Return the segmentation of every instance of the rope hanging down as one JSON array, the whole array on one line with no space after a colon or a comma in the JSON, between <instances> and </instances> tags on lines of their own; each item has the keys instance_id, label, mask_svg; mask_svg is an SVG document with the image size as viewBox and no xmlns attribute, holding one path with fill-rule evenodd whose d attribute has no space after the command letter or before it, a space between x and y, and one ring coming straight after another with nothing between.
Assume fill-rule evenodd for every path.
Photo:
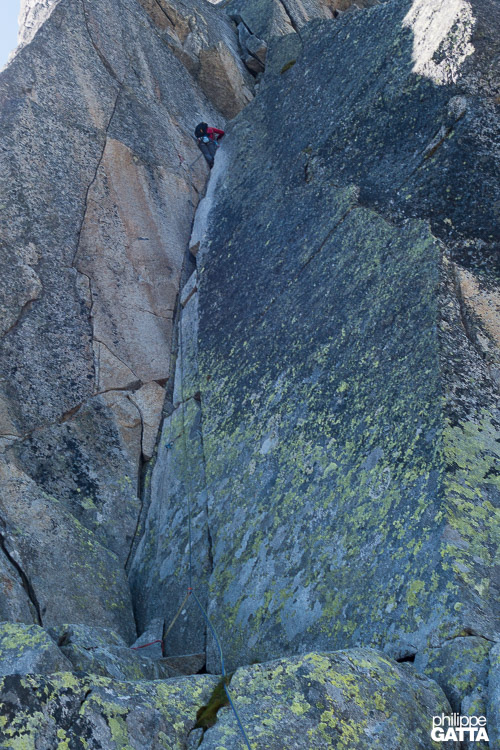
<instances>
[{"instance_id":1,"label":"rope hanging down","mask_svg":"<svg viewBox=\"0 0 500 750\"><path fill-rule=\"evenodd\" d=\"M188 520L188 587L187 592L181 604L163 637L152 642L131 648L137 650L159 643L161 644L162 656L165 656L165 642L191 595L192 595L215 641L219 654L221 665L221 673L223 677L227 677L222 647L216 631L205 609L201 603L193 587L192 530L191 487L188 476L186 476L186 489ZM185 412L183 360L183 348L182 325L179 317L178 329L179 333L179 344L180 380L181 418L184 449L184 456L188 455L187 437L186 433ZM224 682L224 689L230 705L236 719L238 727L248 749L252 750L250 743L227 685ZM189 176L190 187L193 187L192 168L202 155L201 153L194 161L187 165ZM196 204L189 197L194 210ZM179 155L181 166L184 159Z\"/></svg>"},{"instance_id":2,"label":"rope hanging down","mask_svg":"<svg viewBox=\"0 0 500 750\"><path fill-rule=\"evenodd\" d=\"M221 672L223 677L226 677L226 672L222 647L216 631L207 613L201 603L193 588L192 538L191 482L189 480L189 476L186 476L186 490L188 517L188 551L189 557L188 574L189 588L188 586L187 599L192 594L212 634L218 650L221 664ZM180 386L181 410L181 420L184 448L184 457L188 455L187 437L185 419L185 412L183 358L183 344L182 325L179 317L178 329L179 333ZM227 685L224 682L224 689L227 697L248 750L252 750L248 737L243 726ZM190 177L192 165L189 165Z\"/></svg>"}]
</instances>

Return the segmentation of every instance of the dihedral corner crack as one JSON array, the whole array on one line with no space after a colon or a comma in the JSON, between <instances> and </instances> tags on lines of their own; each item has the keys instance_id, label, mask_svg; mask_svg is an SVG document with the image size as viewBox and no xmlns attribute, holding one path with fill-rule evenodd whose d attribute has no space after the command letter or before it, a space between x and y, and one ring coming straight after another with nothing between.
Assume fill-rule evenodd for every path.
<instances>
[{"instance_id":1,"label":"dihedral corner crack","mask_svg":"<svg viewBox=\"0 0 500 750\"><path fill-rule=\"evenodd\" d=\"M108 137L108 133L115 115L118 105L119 99L125 83L121 83L116 95L112 110L107 124L103 134L103 145L101 153L98 159L94 173L89 183L85 192L83 211L82 219L77 234L77 239L76 248L71 266L76 268L76 260L80 249L81 239L83 229L87 215L89 196L90 192L96 181L104 156L107 144ZM85 275L80 269L76 269L81 273Z\"/></svg>"},{"instance_id":2,"label":"dihedral corner crack","mask_svg":"<svg viewBox=\"0 0 500 750\"><path fill-rule=\"evenodd\" d=\"M88 35L92 45L95 51L109 75L117 81L121 86L122 84L117 75L111 65L102 52L99 48L94 39L91 32L88 20L88 14L86 5L85 0L81 0L82 4L83 11L83 15Z\"/></svg>"},{"instance_id":3,"label":"dihedral corner crack","mask_svg":"<svg viewBox=\"0 0 500 750\"><path fill-rule=\"evenodd\" d=\"M300 28L294 18L285 1L286 0L278 0L282 6L289 20L292 27L302 41L302 37L300 32Z\"/></svg>"},{"instance_id":4,"label":"dihedral corner crack","mask_svg":"<svg viewBox=\"0 0 500 750\"><path fill-rule=\"evenodd\" d=\"M160 0L154 0L156 4L160 10L165 16L174 29L175 29L176 25L174 20L170 17L166 10L159 1Z\"/></svg>"},{"instance_id":5,"label":"dihedral corner crack","mask_svg":"<svg viewBox=\"0 0 500 750\"><path fill-rule=\"evenodd\" d=\"M34 589L26 574L19 563L15 559L9 551L8 552L4 535L0 532L0 549L4 554L7 559L17 572L21 580L22 585L27 594L30 601L33 606L36 613L38 624L43 627L43 623L40 606Z\"/></svg>"}]
</instances>

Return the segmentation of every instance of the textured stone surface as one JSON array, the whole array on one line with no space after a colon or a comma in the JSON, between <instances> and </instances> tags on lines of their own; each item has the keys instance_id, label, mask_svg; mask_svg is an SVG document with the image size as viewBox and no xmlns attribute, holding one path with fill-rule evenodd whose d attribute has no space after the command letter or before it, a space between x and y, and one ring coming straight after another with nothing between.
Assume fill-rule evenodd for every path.
<instances>
[{"instance_id":1,"label":"textured stone surface","mask_svg":"<svg viewBox=\"0 0 500 750\"><path fill-rule=\"evenodd\" d=\"M355 11L377 4L380 0L246 0L231 0L226 7L226 11L231 19L238 24L243 23L247 30L254 36L247 49L254 55L258 48L256 40L261 43L259 37L267 41L276 36L285 36L295 32L300 36L302 27L311 20L317 18L330 19L346 11ZM264 50L260 45L261 55L256 56L260 58Z\"/></svg>"},{"instance_id":2,"label":"textured stone surface","mask_svg":"<svg viewBox=\"0 0 500 750\"><path fill-rule=\"evenodd\" d=\"M210 92L212 104L193 77L193 67L167 44L166 33L136 0L109 2L27 0L21 7L21 47L1 76L1 274L0 436L6 487L1 503L1 519L9 555L19 563L40 606L35 622L78 621L114 627L128 638L136 637L123 565L129 556L141 506L137 493L142 461L151 458L161 417L164 386L170 376L173 316L193 211L208 172L193 139L193 128L201 119L224 125L222 112L231 104L233 114L252 97L244 82L251 79L240 61L235 30L223 13L208 5L183 9L192 61L203 72L202 53L217 55L236 71L228 84ZM27 620L26 582L1 550L5 600L0 606L3 616ZM28 497L44 514L28 512Z\"/></svg>"},{"instance_id":3,"label":"textured stone surface","mask_svg":"<svg viewBox=\"0 0 500 750\"><path fill-rule=\"evenodd\" d=\"M5 556L5 546L0 552L0 621L20 622L28 624L33 622L36 617L36 613L30 602L29 597L26 591L23 587L22 580L14 564ZM2 536L0 534L0 541L4 544Z\"/></svg>"},{"instance_id":4,"label":"textured stone surface","mask_svg":"<svg viewBox=\"0 0 500 750\"><path fill-rule=\"evenodd\" d=\"M201 247L199 355L203 440L213 561L209 610L225 645L230 665L315 647L328 648L361 643L379 645L398 658L468 633L495 639L494 521L499 495L495 464L498 459L498 396L492 370L465 326L453 265L443 259L443 248L469 265L469 273L493 272L498 188L493 182L498 126L491 123L493 61L485 57L498 43L483 21L490 9L493 24L498 13L487 0L439 5L399 1L326 21L316 21L270 47L258 98L230 127L224 154L224 182L214 174L191 243ZM167 559L172 572L185 560L185 553ZM443 126L451 130L437 146L433 139ZM370 28L370 57L365 56L366 26ZM485 336L485 325L476 316L473 328ZM216 653L210 651L208 669L216 669ZM459 98L467 91L466 113ZM458 245L472 253L459 255ZM489 143L481 136L489 128Z\"/></svg>"},{"instance_id":5,"label":"textured stone surface","mask_svg":"<svg viewBox=\"0 0 500 750\"><path fill-rule=\"evenodd\" d=\"M63 502L42 492L36 483L12 464L8 465L0 460L0 517L3 521L1 554L15 562L23 586L10 589L7 594L25 607L27 592L30 599L33 622L47 626L73 620L90 625L100 624L117 631L127 641L134 640L136 633L129 588L122 561L111 551L99 542L99 536L93 533L68 510Z\"/></svg>"},{"instance_id":6,"label":"textured stone surface","mask_svg":"<svg viewBox=\"0 0 500 750\"><path fill-rule=\"evenodd\" d=\"M50 674L56 672L66 671L71 668L71 663L57 647L53 640L43 629L36 625L24 625L17 623L2 622L0 626L0 675L27 674Z\"/></svg>"},{"instance_id":7,"label":"textured stone surface","mask_svg":"<svg viewBox=\"0 0 500 750\"><path fill-rule=\"evenodd\" d=\"M182 404L164 421L158 456L151 479L151 501L143 535L132 562L129 575L139 632L149 629L149 622L161 617L168 629L185 597L189 586L193 585L202 605L207 606L207 580L211 570L210 539L207 523L207 503L201 435L201 415L199 402L190 398L186 403ZM206 651L206 625L192 595L187 602L165 642L165 655L181 655ZM189 510L191 515L192 539L192 584L189 569ZM214 670L221 669L218 663Z\"/></svg>"},{"instance_id":8,"label":"textured stone surface","mask_svg":"<svg viewBox=\"0 0 500 750\"><path fill-rule=\"evenodd\" d=\"M71 665L73 671L85 672L89 674L106 676L121 680L144 680L163 679L173 676L175 672L152 658L145 650L135 650L129 647L124 640L111 630L81 625L61 625L49 629L48 632ZM41 669L31 671L43 673Z\"/></svg>"},{"instance_id":9,"label":"textured stone surface","mask_svg":"<svg viewBox=\"0 0 500 750\"><path fill-rule=\"evenodd\" d=\"M153 454L157 439L165 396L164 388L155 382L151 382L131 394L130 398L139 410L141 419L142 429L141 439L142 453L145 459L150 459Z\"/></svg>"},{"instance_id":10,"label":"textured stone surface","mask_svg":"<svg viewBox=\"0 0 500 750\"><path fill-rule=\"evenodd\" d=\"M480 638L473 636L469 637L458 637L446 643L440 648L429 649L416 655L414 664L416 668L438 682L446 694L454 712L460 712L464 698L472 696L476 688L488 684L489 652L492 647L492 643Z\"/></svg>"},{"instance_id":11,"label":"textured stone surface","mask_svg":"<svg viewBox=\"0 0 500 750\"><path fill-rule=\"evenodd\" d=\"M66 671L49 679L34 675L25 677L14 675L0 679L0 697L2 704L2 715L0 719L0 745L7 750L21 750L28 747L51 749L67 747L97 750L145 750L177 750L185 746L186 737L196 722L196 711L209 697L218 679L207 675L164 681L119 682L106 677L90 676L79 677Z\"/></svg>"},{"instance_id":12,"label":"textured stone surface","mask_svg":"<svg viewBox=\"0 0 500 750\"><path fill-rule=\"evenodd\" d=\"M303 656L240 669L232 678L230 690L243 725L253 747L310 749L335 748L429 750L434 746L430 739L431 716L450 710L444 694L434 682L402 667L369 648L328 654L312 653ZM48 677L11 675L0 680L2 715L0 722L0 742L4 749L19 750L26 747L54 748L67 743L69 747L120 750L124 748L160 750L196 747L192 740L200 733L194 730L197 710L207 704L219 678L205 675L154 682L122 682L94 676L78 677L68 672ZM245 748L233 713L226 707L217 713L217 723L202 736L201 748ZM453 748L455 744L448 742L441 747Z\"/></svg>"},{"instance_id":13,"label":"textured stone surface","mask_svg":"<svg viewBox=\"0 0 500 750\"><path fill-rule=\"evenodd\" d=\"M197 292L198 288L198 275L197 271L194 271L185 285L181 291L180 300L182 307L185 307L187 303L195 292Z\"/></svg>"},{"instance_id":14,"label":"textured stone surface","mask_svg":"<svg viewBox=\"0 0 500 750\"><path fill-rule=\"evenodd\" d=\"M194 716L217 682L211 678L157 684L143 681L172 674L172 659L161 659L161 648L132 652L138 622L141 643L165 633L192 583L217 628L230 665L311 650L373 643L395 657L410 657L443 687L454 707L471 716L487 711L492 736L498 735L497 649L489 647L497 634L494 517L498 503L498 290L494 281L498 248L498 4L491 0L391 0L385 3L305 0L230 2L231 23L200 0L33 1L23 5L25 41L45 21L0 79L2 139L1 300L4 360L0 372L0 593L0 617L55 626L53 634L73 668L102 676L4 679L0 746L194 747ZM370 650L296 657L243 669L232 678L236 701L253 742L271 747L430 747L430 716L450 710L436 684ZM252 79L241 63L235 24L244 50L263 56L260 40L285 35L270 46L258 99L229 127L189 244L201 267L181 296L176 376L172 384L173 322L191 219L208 170L192 141L192 126L202 118L221 126L251 99ZM164 643L170 656L194 652L193 666L219 671L218 655L192 594ZM230 711L202 739L202 747L244 747ZM156 464L142 473L142 461L153 456L166 385L176 409L164 423ZM135 617L124 571L129 566Z\"/></svg>"},{"instance_id":15,"label":"textured stone surface","mask_svg":"<svg viewBox=\"0 0 500 750\"><path fill-rule=\"evenodd\" d=\"M331 18L333 14L332 4L326 0L285 0L250 0L246 3L239 0L231 0L227 7L227 13L236 21L243 21L248 30L255 35L267 41L275 36L286 35L298 31L309 21L314 18Z\"/></svg>"},{"instance_id":16,"label":"textured stone surface","mask_svg":"<svg viewBox=\"0 0 500 750\"><path fill-rule=\"evenodd\" d=\"M200 389L198 367L198 334L199 300L198 294L193 294L183 307L179 324L179 355L176 363L173 398L173 403L176 408L180 403L196 396Z\"/></svg>"},{"instance_id":17,"label":"textured stone surface","mask_svg":"<svg viewBox=\"0 0 500 750\"><path fill-rule=\"evenodd\" d=\"M253 98L253 79L240 60L237 40L230 22L222 13L203 0L189 0L188 4L181 0L140 0L141 4L152 18L170 49L190 72L208 98L225 117L232 118Z\"/></svg>"},{"instance_id":18,"label":"textured stone surface","mask_svg":"<svg viewBox=\"0 0 500 750\"><path fill-rule=\"evenodd\" d=\"M252 747L280 750L284 748L371 750L378 748L414 750L435 747L430 738L432 715L449 712L448 702L435 683L398 665L368 648L350 651L307 655L239 669L231 681L230 690ZM232 711L226 708L219 711L217 724L206 732L201 746L202 750L237 749L246 747L239 734ZM441 747L456 748L455 742L446 742Z\"/></svg>"}]
</instances>

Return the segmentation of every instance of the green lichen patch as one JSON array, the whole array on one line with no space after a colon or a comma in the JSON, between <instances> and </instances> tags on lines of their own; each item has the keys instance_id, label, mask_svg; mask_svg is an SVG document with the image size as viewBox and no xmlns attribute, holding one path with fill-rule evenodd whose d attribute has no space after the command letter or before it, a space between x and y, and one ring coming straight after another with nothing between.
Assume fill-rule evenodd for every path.
<instances>
[{"instance_id":1,"label":"green lichen patch","mask_svg":"<svg viewBox=\"0 0 500 750\"><path fill-rule=\"evenodd\" d=\"M294 59L290 60L281 68L281 69L280 73L283 74L296 64L296 60Z\"/></svg>"},{"instance_id":2,"label":"green lichen patch","mask_svg":"<svg viewBox=\"0 0 500 750\"><path fill-rule=\"evenodd\" d=\"M348 750L401 749L411 750L431 746L430 733L433 712L449 711L448 703L438 686L430 680L400 666L385 656L370 649L354 649L335 653L311 653L306 655L237 669L231 684L231 693L252 748L266 748L277 750L287 747ZM212 750L244 746L232 710L225 708L219 712L217 723L204 734L203 747Z\"/></svg>"},{"instance_id":3,"label":"green lichen patch","mask_svg":"<svg viewBox=\"0 0 500 750\"><path fill-rule=\"evenodd\" d=\"M11 675L0 680L0 699L2 703L2 721L0 725L0 746L6 750L28 750L38 747L78 750L104 748L108 750L143 750L146 736L156 738L158 748L173 750L179 748L194 725L198 706L209 697L218 679L208 676L200 676L161 682L121 682L102 677L79 677L71 673L61 673L50 677Z\"/></svg>"},{"instance_id":4,"label":"green lichen patch","mask_svg":"<svg viewBox=\"0 0 500 750\"><path fill-rule=\"evenodd\" d=\"M71 664L57 647L51 637L38 625L27 625L20 623L6 623L0 623L0 675L38 673L47 674L71 668Z\"/></svg>"}]
</instances>

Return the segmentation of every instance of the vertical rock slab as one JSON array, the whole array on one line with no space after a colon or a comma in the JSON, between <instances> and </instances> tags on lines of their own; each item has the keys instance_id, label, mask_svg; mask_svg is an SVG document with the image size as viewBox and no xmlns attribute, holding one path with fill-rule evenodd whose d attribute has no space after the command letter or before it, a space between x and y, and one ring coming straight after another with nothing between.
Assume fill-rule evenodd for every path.
<instances>
[{"instance_id":1,"label":"vertical rock slab","mask_svg":"<svg viewBox=\"0 0 500 750\"><path fill-rule=\"evenodd\" d=\"M225 183L216 196L201 243L199 365L210 528L214 531L210 608L232 665L278 654L364 643L384 648L399 659L470 633L490 641L498 638L494 558L498 492L498 393L493 371L471 334L447 255L466 262L458 247L471 247L468 268L491 285L498 227L495 184L497 123L488 146L479 133L492 123L490 89L473 84L493 69L483 45L497 43L490 32L481 33L488 0L449 4L434 15L433 3L392 2L330 21L316 21L301 30L302 48L291 57L288 40L270 46L265 77L255 103L241 115L227 138ZM436 68L416 67L414 42L422 28ZM431 154L425 150L452 111L449 135ZM458 116L455 98L468 90L468 115ZM482 322L475 319L474 330L495 346ZM324 69L325 58L338 71L335 77ZM479 173L471 164L480 157L485 170ZM409 23L417 8L420 22Z\"/></svg>"},{"instance_id":2,"label":"vertical rock slab","mask_svg":"<svg viewBox=\"0 0 500 750\"><path fill-rule=\"evenodd\" d=\"M0 517L2 521L2 545L15 564L30 599L36 624L48 626L70 620L90 625L100 624L116 631L128 642L135 640L135 631L129 587L122 562L65 508L64 502L48 496L40 490L36 483L11 464L5 465L3 461L0 465L1 498L0 503Z\"/></svg>"},{"instance_id":3,"label":"vertical rock slab","mask_svg":"<svg viewBox=\"0 0 500 750\"><path fill-rule=\"evenodd\" d=\"M95 3L85 0L29 1L22 6L21 47L0 77L2 147L0 243L2 250L0 393L0 429L5 487L0 515L8 556L3 565L19 564L17 585L7 576L6 590L11 603L3 608L8 616L27 618L26 606L35 608L35 619L56 625L58 618L115 628L127 640L136 636L124 566L130 552L141 506L137 493L142 460L151 457L162 412L164 386L169 376L174 306L194 207L208 172L191 135L200 119L223 124L223 117L195 82L190 71L169 48L153 19L135 0ZM191 20L191 33L201 35L208 24L201 9ZM229 58L237 38L228 20L223 20ZM30 515L25 504L30 497L41 512ZM218 12L209 6L210 24L215 28ZM235 51L235 64L244 69Z\"/></svg>"}]
</instances>

